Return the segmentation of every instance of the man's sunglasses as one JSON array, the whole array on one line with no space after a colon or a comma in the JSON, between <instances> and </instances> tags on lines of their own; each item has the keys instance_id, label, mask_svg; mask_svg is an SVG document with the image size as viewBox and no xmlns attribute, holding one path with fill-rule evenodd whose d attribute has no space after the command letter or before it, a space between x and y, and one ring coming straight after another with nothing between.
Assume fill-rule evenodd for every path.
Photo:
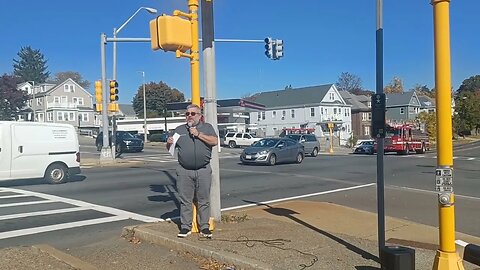
<instances>
[{"instance_id":1,"label":"man's sunglasses","mask_svg":"<svg viewBox=\"0 0 480 270\"><path fill-rule=\"evenodd\" d=\"M198 114L199 113L193 112L186 112L185 115L187 116L191 116L189 115L194 116Z\"/></svg>"}]
</instances>

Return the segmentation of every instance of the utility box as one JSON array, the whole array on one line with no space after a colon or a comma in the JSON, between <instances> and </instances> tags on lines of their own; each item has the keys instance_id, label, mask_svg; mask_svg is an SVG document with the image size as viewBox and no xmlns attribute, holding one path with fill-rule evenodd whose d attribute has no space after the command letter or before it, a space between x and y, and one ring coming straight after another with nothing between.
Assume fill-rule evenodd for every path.
<instances>
[{"instance_id":1,"label":"utility box","mask_svg":"<svg viewBox=\"0 0 480 270\"><path fill-rule=\"evenodd\" d=\"M381 261L381 270L415 270L415 250L410 248L399 246L386 246L381 249L380 259Z\"/></svg>"},{"instance_id":2,"label":"utility box","mask_svg":"<svg viewBox=\"0 0 480 270\"><path fill-rule=\"evenodd\" d=\"M150 21L150 26L151 46L153 50L161 49L165 51L174 51L179 50L182 52L186 52L192 47L191 24L190 20L183 19L177 16L162 15L153 20Z\"/></svg>"}]
</instances>

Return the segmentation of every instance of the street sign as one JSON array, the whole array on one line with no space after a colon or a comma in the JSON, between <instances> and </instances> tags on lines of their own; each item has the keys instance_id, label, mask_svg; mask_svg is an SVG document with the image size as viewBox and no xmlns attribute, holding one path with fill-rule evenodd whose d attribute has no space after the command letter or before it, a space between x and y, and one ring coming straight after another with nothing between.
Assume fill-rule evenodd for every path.
<instances>
[{"instance_id":1,"label":"street sign","mask_svg":"<svg viewBox=\"0 0 480 270\"><path fill-rule=\"evenodd\" d=\"M379 94L376 94L372 95L371 99L372 109L372 137L375 138L385 138L385 123L386 99L386 95L383 93Z\"/></svg>"},{"instance_id":2,"label":"street sign","mask_svg":"<svg viewBox=\"0 0 480 270\"><path fill-rule=\"evenodd\" d=\"M448 192L452 193L453 191L453 169L451 168L443 168L441 169L436 169L435 190L438 192Z\"/></svg>"}]
</instances>

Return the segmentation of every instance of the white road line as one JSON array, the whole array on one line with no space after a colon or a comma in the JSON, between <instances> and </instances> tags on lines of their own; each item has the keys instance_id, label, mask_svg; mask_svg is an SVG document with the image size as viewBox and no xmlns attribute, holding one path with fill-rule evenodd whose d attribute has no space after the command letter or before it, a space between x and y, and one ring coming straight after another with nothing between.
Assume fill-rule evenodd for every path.
<instances>
[{"instance_id":1,"label":"white road line","mask_svg":"<svg viewBox=\"0 0 480 270\"><path fill-rule=\"evenodd\" d=\"M0 199L5 199L16 198L25 197L29 197L29 195L25 194L18 194L16 195L0 196Z\"/></svg>"},{"instance_id":2,"label":"white road line","mask_svg":"<svg viewBox=\"0 0 480 270\"><path fill-rule=\"evenodd\" d=\"M81 207L70 207L72 208L67 208L51 210L33 212L14 214L0 216L0 220L16 219L18 218L31 217L35 216L48 215L66 213L72 212L89 210L89 208Z\"/></svg>"},{"instance_id":3,"label":"white road line","mask_svg":"<svg viewBox=\"0 0 480 270\"><path fill-rule=\"evenodd\" d=\"M466 159L469 161L475 160L475 158L471 157Z\"/></svg>"},{"instance_id":4,"label":"white road line","mask_svg":"<svg viewBox=\"0 0 480 270\"><path fill-rule=\"evenodd\" d=\"M26 202L14 203L4 204L0 204L0 208L9 207L21 206L28 205L42 204L49 203L53 203L56 201L44 200L42 201L32 201Z\"/></svg>"},{"instance_id":5,"label":"white road line","mask_svg":"<svg viewBox=\"0 0 480 270\"><path fill-rule=\"evenodd\" d=\"M396 188L409 190L426 193L434 194L438 194L438 192L437 191L427 190L413 188L407 187L403 187L391 185L388 186L395 188ZM455 197L469 199L476 200L480 200L480 197L467 196L465 195L455 194Z\"/></svg>"},{"instance_id":6,"label":"white road line","mask_svg":"<svg viewBox=\"0 0 480 270\"><path fill-rule=\"evenodd\" d=\"M110 217L86 220L59 224L44 226L32 228L17 230L5 232L0 233L0 239L5 239L15 237L28 235L41 233L46 232L59 230L79 227L91 225L99 224L124 220L128 219L128 217L120 216L114 216Z\"/></svg>"},{"instance_id":7,"label":"white road line","mask_svg":"<svg viewBox=\"0 0 480 270\"><path fill-rule=\"evenodd\" d=\"M132 219L145 222L155 222L164 221L163 219L142 215L110 207L92 204L83 201L66 198L53 195L24 190L9 188L0 188L0 190L8 191L17 193L26 194L33 196L43 198L49 201L42 201L43 203L52 202L60 202L70 204L77 206L88 208L93 210L110 214L125 218L126 219ZM0 207L8 207L4 205L0 205ZM22 204L26 204L31 202L26 202ZM33 202L30 204L35 204Z\"/></svg>"},{"instance_id":8,"label":"white road line","mask_svg":"<svg viewBox=\"0 0 480 270\"><path fill-rule=\"evenodd\" d=\"M249 204L231 207L221 209L222 211L226 211L239 209L248 207L257 206L260 204L268 204L286 201L315 196L329 194L339 192L368 187L375 185L375 183L369 183L371 184L367 184L356 186L331 190L308 194L278 199L268 201L260 202L257 204Z\"/></svg>"}]
</instances>

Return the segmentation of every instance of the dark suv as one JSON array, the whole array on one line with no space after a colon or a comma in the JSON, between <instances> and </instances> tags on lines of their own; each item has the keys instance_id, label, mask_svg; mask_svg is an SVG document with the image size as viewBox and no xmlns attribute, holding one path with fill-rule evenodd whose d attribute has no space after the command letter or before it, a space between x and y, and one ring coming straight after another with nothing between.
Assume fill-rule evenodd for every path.
<instances>
[{"instance_id":1,"label":"dark suv","mask_svg":"<svg viewBox=\"0 0 480 270\"><path fill-rule=\"evenodd\" d=\"M116 134L116 152L139 152L143 151L144 147L144 143L143 140L136 138L131 134L129 132L123 131L117 131ZM97 137L96 140L96 145L97 151L100 151L103 146L103 132L100 132ZM111 145L111 135L110 133L109 139L110 147Z\"/></svg>"},{"instance_id":2,"label":"dark suv","mask_svg":"<svg viewBox=\"0 0 480 270\"><path fill-rule=\"evenodd\" d=\"M291 134L284 136L298 142L304 146L305 153L307 154L307 153L314 157L318 155L318 153L320 150L320 144L315 135L313 134Z\"/></svg>"}]
</instances>

